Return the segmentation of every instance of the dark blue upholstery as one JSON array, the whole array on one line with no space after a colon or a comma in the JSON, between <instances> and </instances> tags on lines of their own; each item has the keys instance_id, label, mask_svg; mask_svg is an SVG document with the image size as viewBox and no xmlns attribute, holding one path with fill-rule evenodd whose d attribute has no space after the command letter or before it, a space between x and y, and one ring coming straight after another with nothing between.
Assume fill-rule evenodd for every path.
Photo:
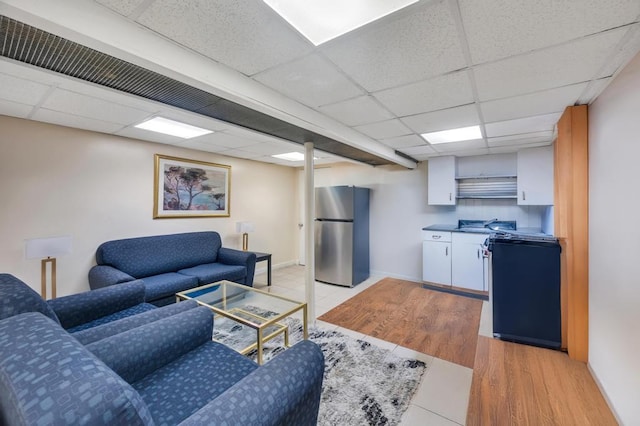
<instances>
[{"instance_id":1,"label":"dark blue upholstery","mask_svg":"<svg viewBox=\"0 0 640 426\"><path fill-rule=\"evenodd\" d=\"M26 313L0 320L0 425L70 425L74 424L97 425L152 425L153 421L150 412L138 393L127 383L53 321L39 313Z\"/></svg>"},{"instance_id":2,"label":"dark blue upholstery","mask_svg":"<svg viewBox=\"0 0 640 426\"><path fill-rule=\"evenodd\" d=\"M220 236L217 232L209 231L124 239L105 242L99 246L96 252L96 265L89 271L89 282L92 289L96 289L122 283L135 278L143 280L146 287L146 301L158 305L163 305L170 301L168 298L178 292L201 285L225 279L249 286L253 285L256 258L254 253L222 248Z\"/></svg>"},{"instance_id":3,"label":"dark blue upholstery","mask_svg":"<svg viewBox=\"0 0 640 426\"><path fill-rule=\"evenodd\" d=\"M189 300L181 303L173 304L162 309L153 309L146 312L131 316L104 324L73 333L73 335L77 340L86 345L94 342L137 327L180 313L198 306L197 302L193 300Z\"/></svg>"},{"instance_id":4,"label":"dark blue upholstery","mask_svg":"<svg viewBox=\"0 0 640 426\"><path fill-rule=\"evenodd\" d=\"M198 286L198 278L176 273L163 273L165 274L156 275L144 278L145 287L146 289L145 296L147 301L154 301L162 298L171 296L175 303L175 293L193 288Z\"/></svg>"},{"instance_id":5,"label":"dark blue upholstery","mask_svg":"<svg viewBox=\"0 0 640 426\"><path fill-rule=\"evenodd\" d=\"M212 314L207 308L199 307L101 340L84 347L57 324L39 313L25 313L0 321L0 425L60 425L64 424L163 425L187 424L194 425L314 425L317 418L324 366L323 356L318 346L308 341L298 343L261 367L239 354L211 340Z\"/></svg>"},{"instance_id":6,"label":"dark blue upholstery","mask_svg":"<svg viewBox=\"0 0 640 426\"><path fill-rule=\"evenodd\" d=\"M195 302L186 303L176 308L170 307L158 309L153 305L144 302L145 290L144 284L138 280L119 285L44 301L40 295L19 279L9 274L0 274L0 319L27 312L40 312L57 322L70 333L76 334L81 341L88 343L107 337L126 330L164 318L197 306Z\"/></svg>"},{"instance_id":7,"label":"dark blue upholstery","mask_svg":"<svg viewBox=\"0 0 640 426\"><path fill-rule=\"evenodd\" d=\"M197 278L199 285L204 285L223 280L235 281L244 279L247 272L246 267L239 265L228 265L220 263L212 263L210 264L205 264L178 271L181 274Z\"/></svg>"},{"instance_id":8,"label":"dark blue upholstery","mask_svg":"<svg viewBox=\"0 0 640 426\"><path fill-rule=\"evenodd\" d=\"M26 312L39 312L57 322L60 322L55 313L42 297L30 287L17 278L10 274L2 273L0 276L0 319L11 317Z\"/></svg>"}]
</instances>

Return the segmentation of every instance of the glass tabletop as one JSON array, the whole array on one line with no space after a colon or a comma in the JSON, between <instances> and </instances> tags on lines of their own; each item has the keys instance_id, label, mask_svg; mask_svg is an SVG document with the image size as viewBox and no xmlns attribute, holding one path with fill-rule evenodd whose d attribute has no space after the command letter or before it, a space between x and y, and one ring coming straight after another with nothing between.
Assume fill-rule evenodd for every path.
<instances>
[{"instance_id":1,"label":"glass tabletop","mask_svg":"<svg viewBox=\"0 0 640 426\"><path fill-rule=\"evenodd\" d=\"M227 316L235 319L242 323L250 324L257 328L263 327L266 323L271 323L291 314L304 306L305 302L296 301L285 297L273 294L228 281L222 281L178 293L178 297L184 299L193 299L210 307L215 311L223 312Z\"/></svg>"}]
</instances>

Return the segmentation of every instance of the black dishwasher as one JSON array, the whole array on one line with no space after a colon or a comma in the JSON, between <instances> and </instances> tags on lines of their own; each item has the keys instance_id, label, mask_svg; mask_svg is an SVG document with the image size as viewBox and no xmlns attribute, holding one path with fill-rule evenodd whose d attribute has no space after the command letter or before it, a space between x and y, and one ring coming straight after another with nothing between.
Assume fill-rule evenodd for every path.
<instances>
[{"instance_id":1,"label":"black dishwasher","mask_svg":"<svg viewBox=\"0 0 640 426\"><path fill-rule=\"evenodd\" d=\"M560 281L560 256L561 248L556 238L544 236L531 236L511 234L494 234L489 239L489 250L491 254L492 280L493 336L504 340L559 350L561 344Z\"/></svg>"}]
</instances>

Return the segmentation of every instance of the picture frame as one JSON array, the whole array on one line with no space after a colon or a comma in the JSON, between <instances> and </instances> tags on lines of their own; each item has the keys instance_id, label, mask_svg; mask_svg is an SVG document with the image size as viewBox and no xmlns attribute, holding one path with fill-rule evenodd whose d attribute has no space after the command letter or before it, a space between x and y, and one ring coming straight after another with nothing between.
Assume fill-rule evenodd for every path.
<instances>
[{"instance_id":1,"label":"picture frame","mask_svg":"<svg viewBox=\"0 0 640 426\"><path fill-rule=\"evenodd\" d=\"M231 177L231 166L201 161L155 154L154 181L154 219L175 218L229 217L230 213Z\"/></svg>"}]
</instances>

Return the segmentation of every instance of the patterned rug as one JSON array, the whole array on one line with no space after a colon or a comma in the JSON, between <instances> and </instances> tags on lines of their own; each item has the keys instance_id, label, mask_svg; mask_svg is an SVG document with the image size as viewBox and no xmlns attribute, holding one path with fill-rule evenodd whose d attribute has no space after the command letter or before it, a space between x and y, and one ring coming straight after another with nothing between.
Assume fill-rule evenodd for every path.
<instances>
[{"instance_id":1,"label":"patterned rug","mask_svg":"<svg viewBox=\"0 0 640 426\"><path fill-rule=\"evenodd\" d=\"M417 360L401 358L393 354L388 350L379 348L367 342L355 339L333 330L328 330L317 327L309 327L309 339L320 345L325 357L325 371L318 423L320 425L398 425L421 381L427 367L423 362ZM237 335L246 335L246 327L235 323L216 319L214 329L214 339L233 347L248 346L243 338L238 339ZM269 360L284 350L283 338L279 336L265 344L264 359ZM302 339L302 326L300 320L288 318L286 322L290 328L290 343L296 342ZM247 355L255 359L255 351Z\"/></svg>"}]
</instances>

